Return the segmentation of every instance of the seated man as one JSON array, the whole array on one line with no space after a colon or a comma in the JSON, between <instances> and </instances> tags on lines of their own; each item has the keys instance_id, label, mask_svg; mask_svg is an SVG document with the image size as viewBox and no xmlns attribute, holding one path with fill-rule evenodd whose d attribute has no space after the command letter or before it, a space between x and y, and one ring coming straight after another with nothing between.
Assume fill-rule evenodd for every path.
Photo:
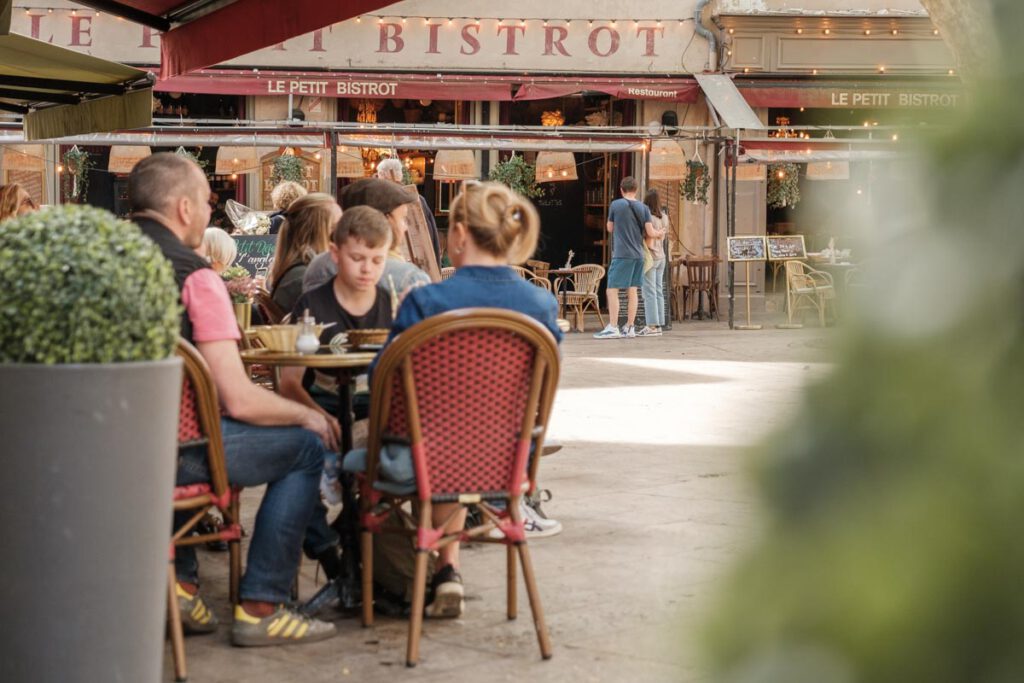
<instances>
[{"instance_id":1,"label":"seated man","mask_svg":"<svg viewBox=\"0 0 1024 683\"><path fill-rule=\"evenodd\" d=\"M172 264L184 308L181 335L195 345L208 364L222 404L223 417L221 423L227 471L230 483L242 486L267 486L252 532L246 567L240 586L241 604L235 608L231 642L242 647L318 641L334 635L335 625L306 617L286 606L297 573L304 533L314 512L325 454L337 448L337 424L320 412L267 391L250 382L237 350L239 332L227 291L220 277L192 250L200 245L210 213L210 188L204 173L191 161L171 153L157 153L137 163L129 177L128 194L135 222L158 246ZM193 548L179 548L175 561L183 623L189 632L210 632L216 628L216 619L198 595L198 566ZM178 473L179 485L209 480L203 448L182 451Z\"/></svg>"}]
</instances>

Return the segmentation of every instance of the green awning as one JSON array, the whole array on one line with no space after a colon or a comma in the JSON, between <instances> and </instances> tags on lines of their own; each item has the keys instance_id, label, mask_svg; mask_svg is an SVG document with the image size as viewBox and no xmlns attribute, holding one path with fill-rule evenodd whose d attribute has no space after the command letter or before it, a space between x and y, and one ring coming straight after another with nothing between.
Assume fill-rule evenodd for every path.
<instances>
[{"instance_id":1,"label":"green awning","mask_svg":"<svg viewBox=\"0 0 1024 683\"><path fill-rule=\"evenodd\" d=\"M5 12L8 19L12 0L0 1L0 110L23 114L25 140L37 140L74 135L146 127L152 124L152 75L136 69L19 35L6 32L4 24Z\"/></svg>"}]
</instances>

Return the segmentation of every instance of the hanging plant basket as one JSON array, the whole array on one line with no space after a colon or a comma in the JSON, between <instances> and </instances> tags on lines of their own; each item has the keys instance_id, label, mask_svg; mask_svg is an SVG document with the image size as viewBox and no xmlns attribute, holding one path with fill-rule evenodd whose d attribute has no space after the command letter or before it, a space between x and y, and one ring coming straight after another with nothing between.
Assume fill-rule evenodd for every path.
<instances>
[{"instance_id":1,"label":"hanging plant basket","mask_svg":"<svg viewBox=\"0 0 1024 683\"><path fill-rule=\"evenodd\" d=\"M89 182L88 173L95 165L89 152L79 149L77 145L65 152L62 158L65 170L63 177L63 189L66 196L77 203L87 196Z\"/></svg>"},{"instance_id":2,"label":"hanging plant basket","mask_svg":"<svg viewBox=\"0 0 1024 683\"><path fill-rule=\"evenodd\" d=\"M303 183L305 172L305 165L301 158L296 155L287 154L283 154L274 160L271 178L272 184L275 186L281 182L290 181L299 183Z\"/></svg>"},{"instance_id":3,"label":"hanging plant basket","mask_svg":"<svg viewBox=\"0 0 1024 683\"><path fill-rule=\"evenodd\" d=\"M196 154L188 150L183 147L179 147L175 152L177 154L188 159L205 171L208 162L202 159Z\"/></svg>"},{"instance_id":4,"label":"hanging plant basket","mask_svg":"<svg viewBox=\"0 0 1024 683\"><path fill-rule=\"evenodd\" d=\"M499 162L490 170L489 179L504 184L525 197L533 199L544 196L545 189L536 184L536 169L534 165L527 163L523 157L518 155L513 155L509 159Z\"/></svg>"},{"instance_id":5,"label":"hanging plant basket","mask_svg":"<svg viewBox=\"0 0 1024 683\"><path fill-rule=\"evenodd\" d=\"M799 175L799 165L791 163L769 164L768 171L767 204L769 208L782 208L795 206L800 202Z\"/></svg>"},{"instance_id":6,"label":"hanging plant basket","mask_svg":"<svg viewBox=\"0 0 1024 683\"><path fill-rule=\"evenodd\" d=\"M694 203L707 204L711 178L708 165L700 160L689 160L687 164L686 176L680 186L680 193L683 199Z\"/></svg>"}]
</instances>

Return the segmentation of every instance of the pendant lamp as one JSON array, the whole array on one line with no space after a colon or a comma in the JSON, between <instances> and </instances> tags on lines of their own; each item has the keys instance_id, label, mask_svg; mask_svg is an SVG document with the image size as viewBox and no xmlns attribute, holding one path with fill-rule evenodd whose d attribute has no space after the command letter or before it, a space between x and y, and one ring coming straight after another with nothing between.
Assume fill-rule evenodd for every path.
<instances>
[{"instance_id":1,"label":"pendant lamp","mask_svg":"<svg viewBox=\"0 0 1024 683\"><path fill-rule=\"evenodd\" d=\"M536 173L535 178L537 183L577 180L578 176L576 168L575 155L571 152L558 152L544 151L538 153L535 161Z\"/></svg>"},{"instance_id":2,"label":"pendant lamp","mask_svg":"<svg viewBox=\"0 0 1024 683\"><path fill-rule=\"evenodd\" d=\"M440 181L454 181L478 179L479 175L477 168L475 154L470 150L440 150L436 153L434 161L433 178Z\"/></svg>"},{"instance_id":3,"label":"pendant lamp","mask_svg":"<svg viewBox=\"0 0 1024 683\"><path fill-rule=\"evenodd\" d=\"M685 180L687 173L686 157L682 149L675 140L655 140L652 144L649 157L650 169L649 180Z\"/></svg>"}]
</instances>

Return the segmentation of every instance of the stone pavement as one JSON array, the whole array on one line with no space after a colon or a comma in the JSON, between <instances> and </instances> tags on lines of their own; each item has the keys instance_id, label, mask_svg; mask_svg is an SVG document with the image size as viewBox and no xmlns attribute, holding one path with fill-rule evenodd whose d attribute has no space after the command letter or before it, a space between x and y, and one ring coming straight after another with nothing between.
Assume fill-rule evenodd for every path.
<instances>
[{"instance_id":1,"label":"stone pavement","mask_svg":"<svg viewBox=\"0 0 1024 683\"><path fill-rule=\"evenodd\" d=\"M462 552L467 595L465 616L455 621L425 621L419 667L404 668L406 621L379 617L373 629L362 629L358 619L338 620L339 636L329 641L303 646L241 650L229 646L230 611L226 602L225 555L201 553L205 592L223 624L217 634L186 639L191 681L224 683L361 681L705 681L691 637L720 577L759 524L758 508L742 474L746 447L779 426L799 402L801 385L827 374L828 346L835 332L811 327L799 330L730 331L724 322L685 322L660 338L597 341L588 335L567 334L560 387L549 435L565 448L542 462L539 480L555 496L544 509L566 527L561 535L531 542L532 555L555 652L553 659L541 662L524 589L520 588L519 620L510 623L504 616L504 550L497 546L473 546ZM305 561L299 583L304 597L315 591L315 567ZM251 521L261 490L246 491L243 506ZM165 680L172 680L169 656L165 662Z\"/></svg>"}]
</instances>

